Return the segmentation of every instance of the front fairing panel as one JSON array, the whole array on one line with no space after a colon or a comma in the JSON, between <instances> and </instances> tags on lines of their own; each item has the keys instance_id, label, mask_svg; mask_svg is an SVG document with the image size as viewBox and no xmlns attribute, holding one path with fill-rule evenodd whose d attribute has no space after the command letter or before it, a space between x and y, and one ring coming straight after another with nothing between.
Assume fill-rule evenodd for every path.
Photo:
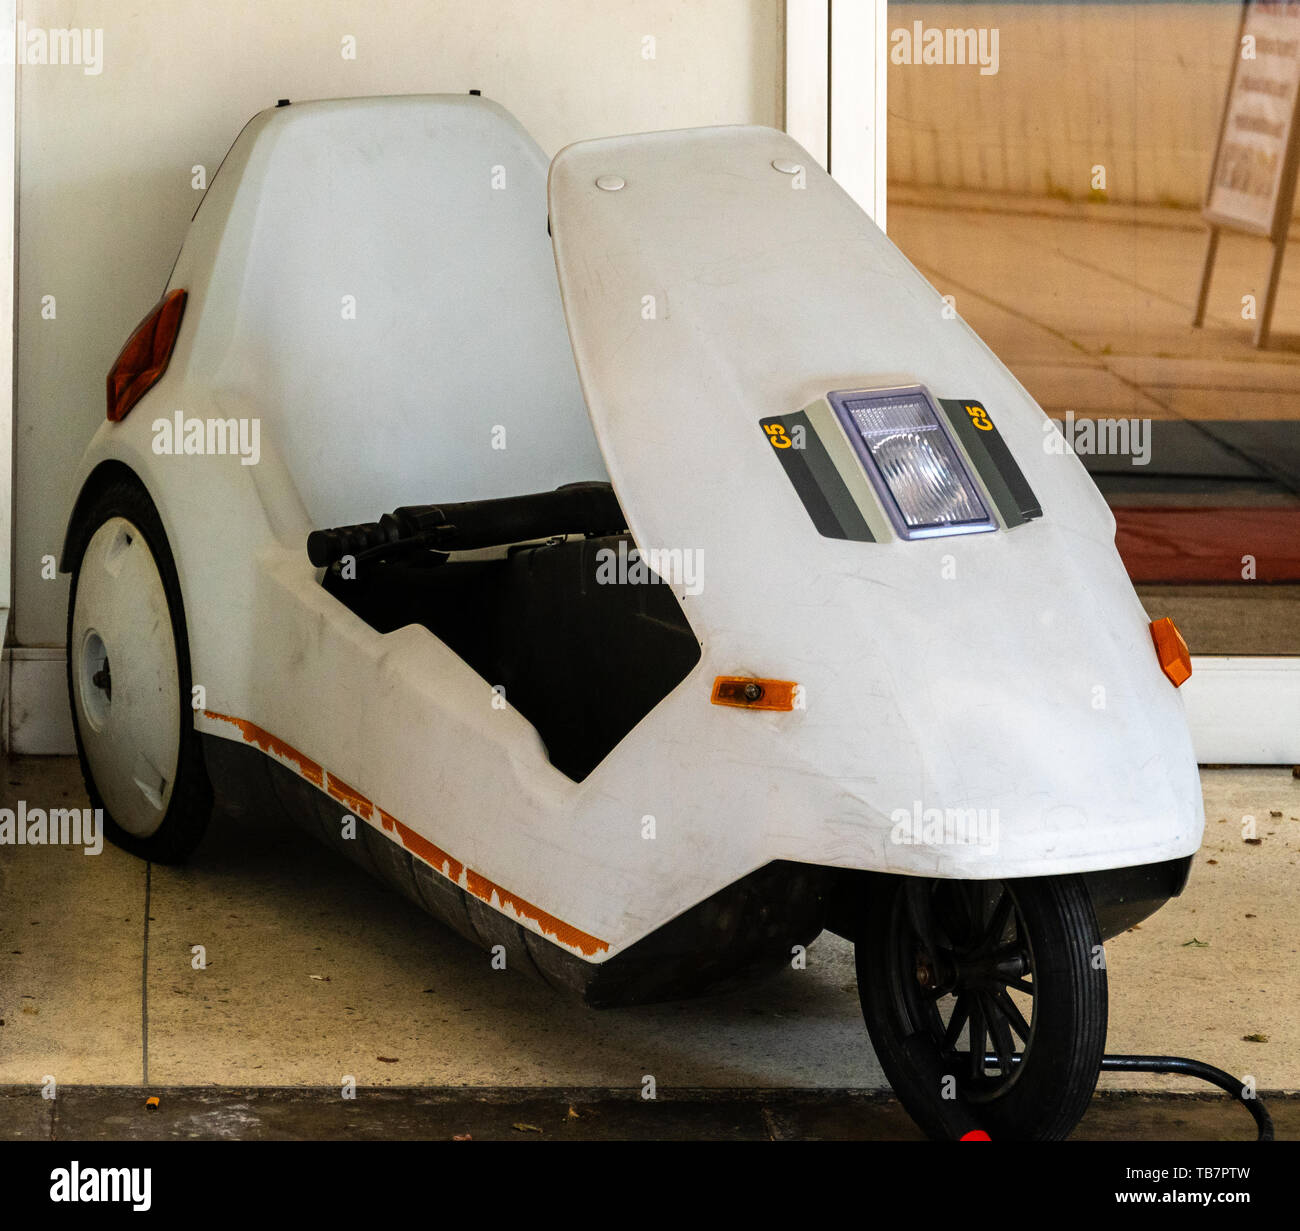
<instances>
[{"instance_id":1,"label":"front fairing panel","mask_svg":"<svg viewBox=\"0 0 1300 1231\"><path fill-rule=\"evenodd\" d=\"M584 393L611 476L640 547L693 552L704 578L697 594L676 586L712 672L794 679L804 685L808 710L787 715L716 712L719 749L746 724L762 723L771 738L770 762L807 783L820 775L836 785L813 816L794 826L773 818L773 856L858 861L949 875L978 875L972 851L917 849L880 836L900 810L995 808L1002 827L996 857L1027 872L1172 857L1196 849L1202 823L1199 787L1181 700L1157 667L1146 619L1113 545L1113 518L1077 459L1059 450L1051 424L1020 385L851 200L784 134L758 128L721 128L586 142L563 151L551 166L550 207L560 285ZM993 532L906 542L884 530L873 543L822 537L774 458L759 421L793 412L832 390L923 384L936 398L977 399L988 409L1044 510L1042 518ZM800 164L801 177L773 169L779 159ZM609 175L625 181L615 192L596 186Z\"/></svg>"}]
</instances>

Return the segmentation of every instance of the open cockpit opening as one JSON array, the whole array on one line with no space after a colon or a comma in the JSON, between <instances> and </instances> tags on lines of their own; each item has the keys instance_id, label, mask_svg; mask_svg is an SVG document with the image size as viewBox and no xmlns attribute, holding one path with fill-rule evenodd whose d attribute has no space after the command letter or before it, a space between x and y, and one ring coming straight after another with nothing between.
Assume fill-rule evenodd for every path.
<instances>
[{"instance_id":1,"label":"open cockpit opening","mask_svg":"<svg viewBox=\"0 0 1300 1231\"><path fill-rule=\"evenodd\" d=\"M375 523L312 534L312 562L325 567L324 589L381 634L417 623L438 637L537 729L553 765L579 782L696 666L701 648L671 587L662 581L641 579L643 572L607 567L610 559L626 559L636 550L608 484L592 482L532 496L400 509Z\"/></svg>"}]
</instances>

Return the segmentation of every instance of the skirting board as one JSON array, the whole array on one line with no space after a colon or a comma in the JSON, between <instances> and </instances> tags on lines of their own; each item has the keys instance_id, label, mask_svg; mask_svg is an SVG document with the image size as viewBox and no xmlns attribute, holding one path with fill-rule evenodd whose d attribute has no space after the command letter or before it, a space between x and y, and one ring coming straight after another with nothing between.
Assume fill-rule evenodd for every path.
<instances>
[{"instance_id":1,"label":"skirting board","mask_svg":"<svg viewBox=\"0 0 1300 1231\"><path fill-rule=\"evenodd\" d=\"M3 733L6 751L16 754L45 755L75 755L75 745L67 694L65 650L61 647L13 647L4 650L4 667L8 681L8 714Z\"/></svg>"},{"instance_id":2,"label":"skirting board","mask_svg":"<svg viewBox=\"0 0 1300 1231\"><path fill-rule=\"evenodd\" d=\"M1300 764L1300 657L1262 657L1192 656L1193 675L1182 687L1198 761L1202 764Z\"/></svg>"},{"instance_id":3,"label":"skirting board","mask_svg":"<svg viewBox=\"0 0 1300 1231\"><path fill-rule=\"evenodd\" d=\"M1193 657L1193 676L1183 687L1198 762L1205 764L1300 764L1300 657L1199 657ZM5 651L5 666L8 679L8 719L3 732L7 749L16 754L73 755L75 748L66 691L64 650L56 647L13 647Z\"/></svg>"}]
</instances>

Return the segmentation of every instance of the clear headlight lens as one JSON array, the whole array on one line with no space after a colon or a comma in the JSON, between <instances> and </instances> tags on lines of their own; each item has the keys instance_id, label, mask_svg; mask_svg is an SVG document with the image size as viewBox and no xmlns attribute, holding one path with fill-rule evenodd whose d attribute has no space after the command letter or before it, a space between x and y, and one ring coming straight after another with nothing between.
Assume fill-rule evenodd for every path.
<instances>
[{"instance_id":1,"label":"clear headlight lens","mask_svg":"<svg viewBox=\"0 0 1300 1231\"><path fill-rule=\"evenodd\" d=\"M883 500L897 531L906 539L991 530L997 527L947 430L923 389L877 393L863 392L834 392L828 396Z\"/></svg>"}]
</instances>

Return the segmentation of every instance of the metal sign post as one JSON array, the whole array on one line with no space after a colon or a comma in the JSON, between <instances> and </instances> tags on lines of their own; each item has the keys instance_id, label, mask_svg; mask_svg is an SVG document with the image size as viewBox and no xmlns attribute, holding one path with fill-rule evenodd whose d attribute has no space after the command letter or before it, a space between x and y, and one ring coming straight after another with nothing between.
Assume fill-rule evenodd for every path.
<instances>
[{"instance_id":1,"label":"metal sign post","mask_svg":"<svg viewBox=\"0 0 1300 1231\"><path fill-rule=\"evenodd\" d=\"M1202 325L1222 227L1269 239L1273 247L1263 305L1257 305L1254 345L1261 348L1267 344L1294 202L1300 149L1300 0L1244 0L1238 31L1237 48L1227 94L1203 214L1210 228L1193 325Z\"/></svg>"}]
</instances>

